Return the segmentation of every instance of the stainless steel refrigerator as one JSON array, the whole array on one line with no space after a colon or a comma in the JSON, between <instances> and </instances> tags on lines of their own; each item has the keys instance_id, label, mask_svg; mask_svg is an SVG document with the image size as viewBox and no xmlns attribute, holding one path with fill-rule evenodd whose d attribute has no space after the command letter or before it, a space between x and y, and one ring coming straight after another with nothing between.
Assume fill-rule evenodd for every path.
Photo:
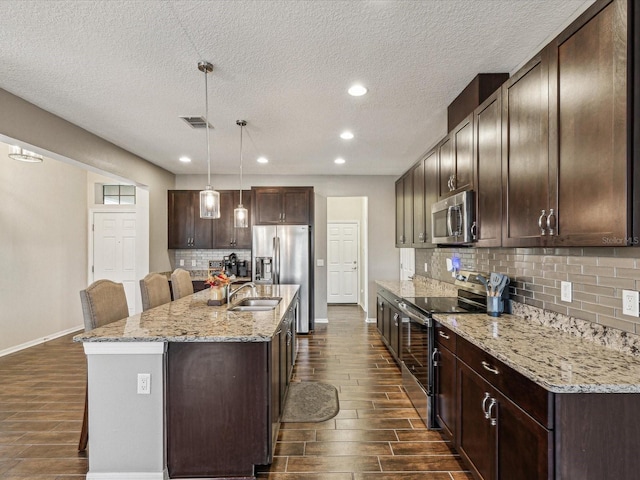
<instances>
[{"instance_id":1,"label":"stainless steel refrigerator","mask_svg":"<svg viewBox=\"0 0 640 480\"><path fill-rule=\"evenodd\" d=\"M313 327L313 268L311 233L311 227L304 225L262 225L253 227L252 262L252 281L257 284L300 284L300 306L296 329L296 333L308 333Z\"/></svg>"}]
</instances>

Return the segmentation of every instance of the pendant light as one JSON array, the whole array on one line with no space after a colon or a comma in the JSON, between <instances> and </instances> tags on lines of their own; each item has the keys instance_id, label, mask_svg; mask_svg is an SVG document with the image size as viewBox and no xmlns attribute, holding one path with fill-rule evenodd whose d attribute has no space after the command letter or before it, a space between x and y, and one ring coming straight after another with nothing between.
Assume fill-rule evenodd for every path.
<instances>
[{"instance_id":1,"label":"pendant light","mask_svg":"<svg viewBox=\"0 0 640 480\"><path fill-rule=\"evenodd\" d=\"M234 228L248 228L248 212L246 208L244 208L242 201L242 191L243 187L242 183L243 165L243 127L246 126L246 121L242 120L237 120L236 123L240 128L240 179L239 202L238 206L234 210Z\"/></svg>"},{"instance_id":2,"label":"pendant light","mask_svg":"<svg viewBox=\"0 0 640 480\"><path fill-rule=\"evenodd\" d=\"M207 76L213 69L213 64L202 61L198 63L198 69L205 74L205 116L206 132L207 152L208 180L206 188L200 192L200 218L207 219L216 219L220 217L220 194L211 187L211 168L210 149L209 132L208 109L208 89Z\"/></svg>"}]
</instances>

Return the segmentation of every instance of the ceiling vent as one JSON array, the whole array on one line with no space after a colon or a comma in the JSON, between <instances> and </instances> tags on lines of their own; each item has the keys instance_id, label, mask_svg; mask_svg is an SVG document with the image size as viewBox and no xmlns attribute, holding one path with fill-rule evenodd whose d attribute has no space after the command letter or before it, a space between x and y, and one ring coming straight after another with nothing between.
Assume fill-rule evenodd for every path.
<instances>
[{"instance_id":1,"label":"ceiling vent","mask_svg":"<svg viewBox=\"0 0 640 480\"><path fill-rule=\"evenodd\" d=\"M193 128L198 129L202 129L206 128L207 125L204 117L200 116L196 117L188 116L182 116L184 117L179 117L182 119ZM212 130L214 128L213 127L210 123L209 126Z\"/></svg>"}]
</instances>

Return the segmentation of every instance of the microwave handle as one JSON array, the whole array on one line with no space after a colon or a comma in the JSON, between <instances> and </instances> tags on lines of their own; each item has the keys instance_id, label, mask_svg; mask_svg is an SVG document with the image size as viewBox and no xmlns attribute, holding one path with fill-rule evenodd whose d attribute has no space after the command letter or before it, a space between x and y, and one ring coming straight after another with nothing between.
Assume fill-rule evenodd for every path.
<instances>
[{"instance_id":1,"label":"microwave handle","mask_svg":"<svg viewBox=\"0 0 640 480\"><path fill-rule=\"evenodd\" d=\"M452 218L454 206L449 206L447 212L447 228L448 236L453 236L452 225Z\"/></svg>"},{"instance_id":2,"label":"microwave handle","mask_svg":"<svg viewBox=\"0 0 640 480\"><path fill-rule=\"evenodd\" d=\"M461 226L462 222L461 215L461 210L460 205L449 206L447 213L447 224L448 236L458 236L462 235ZM456 231L453 230L453 220L454 214L456 217Z\"/></svg>"}]
</instances>

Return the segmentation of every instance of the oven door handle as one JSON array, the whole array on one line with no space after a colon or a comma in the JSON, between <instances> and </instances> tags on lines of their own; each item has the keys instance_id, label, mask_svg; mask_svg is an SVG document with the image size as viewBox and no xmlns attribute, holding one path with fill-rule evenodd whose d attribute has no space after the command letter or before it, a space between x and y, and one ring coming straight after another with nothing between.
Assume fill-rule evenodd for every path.
<instances>
[{"instance_id":1,"label":"oven door handle","mask_svg":"<svg viewBox=\"0 0 640 480\"><path fill-rule=\"evenodd\" d=\"M406 314L410 319L427 327L431 327L432 325L431 319L417 315L408 310L407 305L403 302L398 302L398 306L402 312Z\"/></svg>"}]
</instances>

